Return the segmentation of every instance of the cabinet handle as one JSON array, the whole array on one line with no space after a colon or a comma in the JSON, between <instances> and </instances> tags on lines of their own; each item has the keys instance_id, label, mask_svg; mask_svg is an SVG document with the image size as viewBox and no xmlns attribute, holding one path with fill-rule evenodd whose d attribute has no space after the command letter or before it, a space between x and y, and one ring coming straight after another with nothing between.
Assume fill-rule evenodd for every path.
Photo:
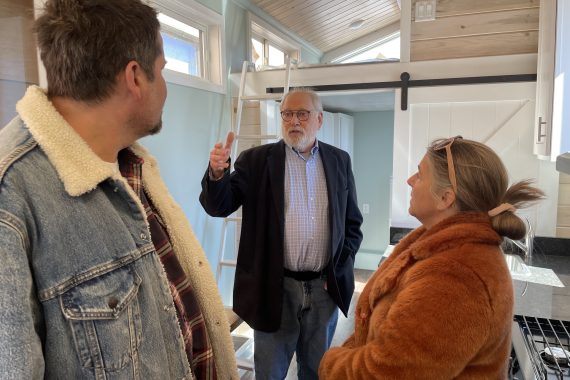
<instances>
[{"instance_id":1,"label":"cabinet handle","mask_svg":"<svg viewBox=\"0 0 570 380\"><path fill-rule=\"evenodd\" d=\"M545 128L547 123L546 121L542 121L542 117L539 117L538 124L538 129L537 142L539 143L544 142L541 140L547 136L546 131L546 129L543 134L543 125Z\"/></svg>"}]
</instances>

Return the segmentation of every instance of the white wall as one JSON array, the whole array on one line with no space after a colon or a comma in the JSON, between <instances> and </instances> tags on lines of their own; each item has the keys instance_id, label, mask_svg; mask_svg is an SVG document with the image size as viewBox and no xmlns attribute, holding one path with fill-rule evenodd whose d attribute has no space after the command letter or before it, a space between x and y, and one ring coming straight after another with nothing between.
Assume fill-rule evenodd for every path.
<instances>
[{"instance_id":1,"label":"white wall","mask_svg":"<svg viewBox=\"0 0 570 380\"><path fill-rule=\"evenodd\" d=\"M539 236L555 236L556 212L558 192L558 174L551 162L538 160L532 153L533 149L535 83L509 83L507 84L496 84L417 88L410 89L408 111L401 111L398 103L395 115L392 216L391 225L402 227L415 227L419 225L418 221L407 214L410 192L405 180L416 171L417 165L422 158L429 143L436 138L460 135L467 138L483 142L493 148L502 159L509 173L511 183L528 178L535 179L537 185L547 194L547 199L532 207L519 213L529 218ZM400 98L397 92L397 103Z\"/></svg>"}]
</instances>

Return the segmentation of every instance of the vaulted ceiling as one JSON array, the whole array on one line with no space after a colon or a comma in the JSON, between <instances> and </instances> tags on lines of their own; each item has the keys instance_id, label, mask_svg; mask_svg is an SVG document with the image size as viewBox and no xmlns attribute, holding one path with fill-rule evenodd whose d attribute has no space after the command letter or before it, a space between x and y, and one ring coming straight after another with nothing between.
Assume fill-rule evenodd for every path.
<instances>
[{"instance_id":1,"label":"vaulted ceiling","mask_svg":"<svg viewBox=\"0 0 570 380\"><path fill-rule=\"evenodd\" d=\"M325 53L394 23L400 20L400 8L398 0L251 0L252 3L270 15L280 23L320 50ZM352 22L358 22L362 19L362 25L358 28L354 29L350 27Z\"/></svg>"},{"instance_id":2,"label":"vaulted ceiling","mask_svg":"<svg viewBox=\"0 0 570 380\"><path fill-rule=\"evenodd\" d=\"M325 54L346 45L351 46L351 42L361 39L371 42L366 37L377 36L381 30L399 30L400 11L401 3L411 1L411 30L410 47L411 61L514 54L536 53L538 40L538 20L540 0L431 0L435 6L436 12L433 20L420 22L415 20L416 5L420 0L251 0L252 4L263 10L281 24L305 40ZM349 25L362 19L361 28L353 29ZM425 5L429 0L421 0ZM397 28L385 28L391 25Z\"/></svg>"}]
</instances>

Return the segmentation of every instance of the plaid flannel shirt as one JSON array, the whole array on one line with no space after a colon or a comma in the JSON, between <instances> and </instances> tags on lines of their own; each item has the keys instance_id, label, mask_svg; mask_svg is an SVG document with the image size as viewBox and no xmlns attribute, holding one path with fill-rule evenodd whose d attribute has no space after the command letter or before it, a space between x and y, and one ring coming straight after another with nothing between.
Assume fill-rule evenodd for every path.
<instances>
[{"instance_id":1,"label":"plaid flannel shirt","mask_svg":"<svg viewBox=\"0 0 570 380\"><path fill-rule=\"evenodd\" d=\"M185 345L186 354L196 379L203 380L217 380L213 353L203 315L190 283L175 254L165 225L155 208L146 196L142 184L142 167L144 160L133 153L128 149L124 149L119 154L119 167L121 174L128 182L140 199L145 209L147 219L149 224L152 241L166 273Z\"/></svg>"}]
</instances>

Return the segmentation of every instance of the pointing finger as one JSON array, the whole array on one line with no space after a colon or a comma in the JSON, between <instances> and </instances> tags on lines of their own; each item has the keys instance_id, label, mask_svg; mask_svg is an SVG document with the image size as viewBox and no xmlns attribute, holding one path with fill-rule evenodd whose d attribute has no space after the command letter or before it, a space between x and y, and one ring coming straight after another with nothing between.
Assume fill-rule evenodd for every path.
<instances>
[{"instance_id":1,"label":"pointing finger","mask_svg":"<svg viewBox=\"0 0 570 380\"><path fill-rule=\"evenodd\" d=\"M224 147L224 149L228 150L232 148L231 147L235 138L235 137L234 133L230 131L227 136L226 143Z\"/></svg>"}]
</instances>

